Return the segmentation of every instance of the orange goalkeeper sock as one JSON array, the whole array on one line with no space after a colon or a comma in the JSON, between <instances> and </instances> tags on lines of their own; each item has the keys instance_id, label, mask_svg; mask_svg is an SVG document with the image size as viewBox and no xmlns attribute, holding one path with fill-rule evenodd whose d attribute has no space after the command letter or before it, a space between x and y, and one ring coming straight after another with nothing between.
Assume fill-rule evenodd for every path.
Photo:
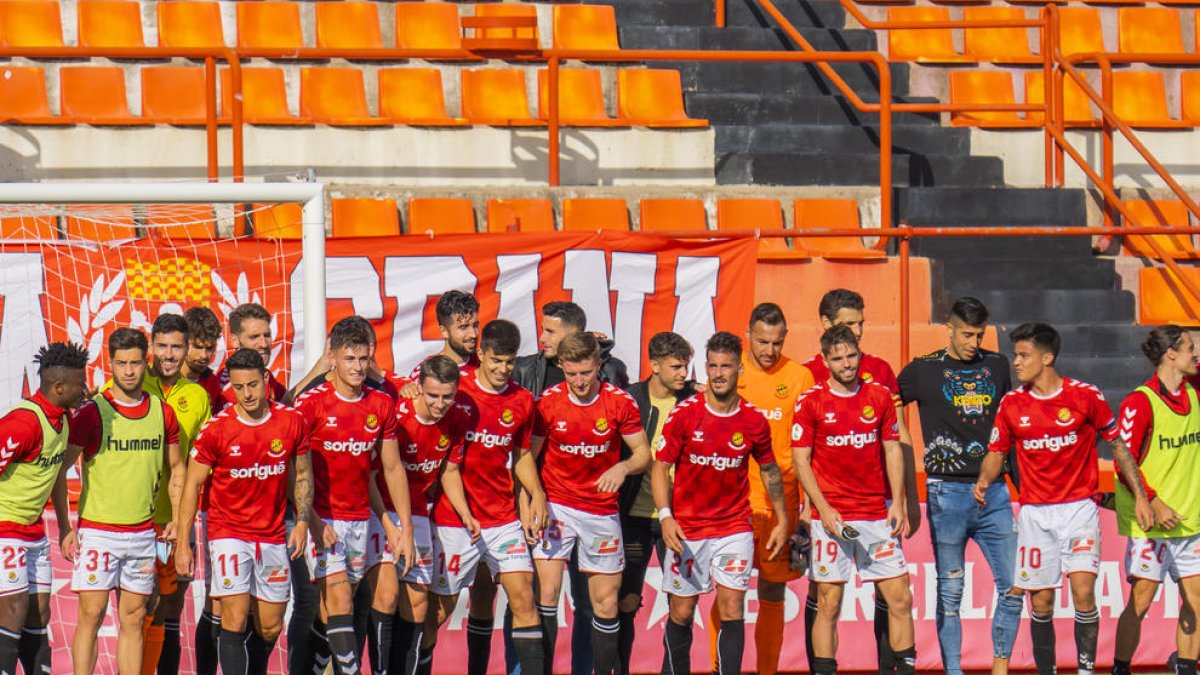
<instances>
[{"instance_id":1,"label":"orange goalkeeper sock","mask_svg":"<svg viewBox=\"0 0 1200 675\"><path fill-rule=\"evenodd\" d=\"M762 675L775 675L778 669L784 630L784 618L785 602L770 601L759 599L755 631L755 638L757 661L757 674Z\"/></svg>"},{"instance_id":2,"label":"orange goalkeeper sock","mask_svg":"<svg viewBox=\"0 0 1200 675\"><path fill-rule=\"evenodd\" d=\"M715 673L719 671L718 637L722 623L719 613L718 604L714 599L710 613L709 638L710 648L710 652L712 667L711 672Z\"/></svg>"},{"instance_id":3,"label":"orange goalkeeper sock","mask_svg":"<svg viewBox=\"0 0 1200 675\"><path fill-rule=\"evenodd\" d=\"M154 625L152 616L146 616L143 628L143 636L144 642L141 675L155 675L163 648L165 629L162 624Z\"/></svg>"}]
</instances>

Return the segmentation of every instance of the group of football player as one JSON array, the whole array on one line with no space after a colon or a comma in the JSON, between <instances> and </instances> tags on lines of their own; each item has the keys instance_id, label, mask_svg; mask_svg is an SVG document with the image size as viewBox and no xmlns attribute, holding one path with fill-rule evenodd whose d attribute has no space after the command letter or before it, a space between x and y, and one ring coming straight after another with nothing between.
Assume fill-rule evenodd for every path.
<instances>
[{"instance_id":1,"label":"group of football player","mask_svg":"<svg viewBox=\"0 0 1200 675\"><path fill-rule=\"evenodd\" d=\"M255 303L230 312L225 363L212 369L226 327L204 306L157 317L149 333L120 327L108 336L109 382L98 392L86 387L89 353L76 343L51 343L37 353L38 389L0 420L0 673L50 673L51 552L42 510L53 501L61 554L74 565L70 585L79 600L70 653L76 675L96 670L98 632L116 590L116 670L123 675L180 672L180 617L194 572L204 570L205 605L193 639L198 674L265 674L289 606L287 672L429 674L439 631L468 591L467 654L441 654L441 671L487 673L494 627L502 621L507 673L552 672L566 573L572 598L571 672L628 673L648 567L656 554L669 607L663 638L662 673L689 673L697 599L715 589L709 635L714 673L742 672L747 593L756 570L756 672L776 673L783 643L787 584L808 575L804 639L811 673L835 674L843 588L857 579L874 585L878 672L912 674L917 666L910 580L902 546L922 525L914 457L902 407L916 403L924 439L926 513L937 569L936 621L943 671L960 674L966 541L975 540L994 579L993 672L1006 673L1027 595L1034 658L1039 673L1055 673L1054 595L1068 578L1079 672L1093 672L1099 629L1094 587L1100 566L1099 442L1110 449L1119 481L1113 501L1125 549L1131 598L1118 624L1113 673L1129 673L1143 618L1167 574L1181 587L1176 672L1193 675L1200 650L1194 608L1200 600L1200 403L1193 385L1197 357L1190 332L1176 326L1153 327L1141 348L1155 371L1113 414L1098 388L1058 373L1061 338L1050 324L1028 323L1009 331L1013 359L983 348L989 312L973 297L955 301L946 322L947 347L909 362L897 377L885 360L861 351L865 306L859 293L837 288L821 298L819 353L802 364L783 355L788 321L775 303L755 306L743 336L719 331L696 349L677 333L656 333L647 344L648 377L632 384L608 337L589 332L582 307L554 301L541 308L538 353L522 356L519 327L503 318L480 325L477 299L456 289L440 296L435 309L444 347L402 375L380 368L372 323L354 315L333 324L322 359L288 391L271 373L271 315ZM66 478L79 461L81 490L73 508ZM1020 510L1014 518L1009 483L1019 487ZM507 599L503 620L496 616L497 588Z\"/></svg>"}]
</instances>

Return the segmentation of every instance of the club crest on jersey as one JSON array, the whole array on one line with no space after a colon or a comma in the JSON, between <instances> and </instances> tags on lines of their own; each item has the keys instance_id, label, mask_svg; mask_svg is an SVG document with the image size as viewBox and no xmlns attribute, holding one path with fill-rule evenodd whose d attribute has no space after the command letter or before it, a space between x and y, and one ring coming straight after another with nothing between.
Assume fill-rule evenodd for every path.
<instances>
[{"instance_id":1,"label":"club crest on jersey","mask_svg":"<svg viewBox=\"0 0 1200 675\"><path fill-rule=\"evenodd\" d=\"M268 453L269 456L276 457L282 456L285 452L283 441L278 438L272 439Z\"/></svg>"},{"instance_id":2,"label":"club crest on jersey","mask_svg":"<svg viewBox=\"0 0 1200 675\"><path fill-rule=\"evenodd\" d=\"M866 422L870 422L874 420L875 416L875 411L873 407L868 405L863 407L862 412L862 420Z\"/></svg>"},{"instance_id":3,"label":"club crest on jersey","mask_svg":"<svg viewBox=\"0 0 1200 675\"><path fill-rule=\"evenodd\" d=\"M873 374L866 372L860 372L860 380L863 382L869 383L873 381Z\"/></svg>"},{"instance_id":4,"label":"club crest on jersey","mask_svg":"<svg viewBox=\"0 0 1200 675\"><path fill-rule=\"evenodd\" d=\"M16 581L17 577L17 573L14 571L10 571L8 574L8 580L11 582Z\"/></svg>"},{"instance_id":5,"label":"club crest on jersey","mask_svg":"<svg viewBox=\"0 0 1200 675\"><path fill-rule=\"evenodd\" d=\"M365 426L365 430L372 433L378 430L379 424L379 419L377 415L373 413L367 415Z\"/></svg>"},{"instance_id":6,"label":"club crest on jersey","mask_svg":"<svg viewBox=\"0 0 1200 675\"><path fill-rule=\"evenodd\" d=\"M784 383L779 383L775 388L774 393L776 397L781 399L786 398L789 390L788 384Z\"/></svg>"},{"instance_id":7,"label":"club crest on jersey","mask_svg":"<svg viewBox=\"0 0 1200 675\"><path fill-rule=\"evenodd\" d=\"M227 578L225 578L222 583L222 586L226 589L230 589L233 587L233 583L231 579Z\"/></svg>"},{"instance_id":8,"label":"club crest on jersey","mask_svg":"<svg viewBox=\"0 0 1200 675\"><path fill-rule=\"evenodd\" d=\"M97 583L98 579L96 574L93 573L88 575L87 580L88 584L93 584Z\"/></svg>"},{"instance_id":9,"label":"club crest on jersey","mask_svg":"<svg viewBox=\"0 0 1200 675\"><path fill-rule=\"evenodd\" d=\"M594 432L601 435L608 433L609 427L608 420L603 417L596 419L594 427Z\"/></svg>"},{"instance_id":10,"label":"club crest on jersey","mask_svg":"<svg viewBox=\"0 0 1200 675\"><path fill-rule=\"evenodd\" d=\"M1070 410L1064 407L1058 411L1056 423L1062 426L1068 425L1073 421Z\"/></svg>"},{"instance_id":11,"label":"club crest on jersey","mask_svg":"<svg viewBox=\"0 0 1200 675\"><path fill-rule=\"evenodd\" d=\"M188 404L186 399L180 399L174 404L180 412L188 412Z\"/></svg>"},{"instance_id":12,"label":"club crest on jersey","mask_svg":"<svg viewBox=\"0 0 1200 675\"><path fill-rule=\"evenodd\" d=\"M437 444L437 448L440 450L444 450L448 448L450 444L450 440L448 436L444 434L439 437Z\"/></svg>"},{"instance_id":13,"label":"club crest on jersey","mask_svg":"<svg viewBox=\"0 0 1200 675\"><path fill-rule=\"evenodd\" d=\"M739 450L743 449L745 446L743 432L734 432L731 438L729 445L732 449Z\"/></svg>"},{"instance_id":14,"label":"club crest on jersey","mask_svg":"<svg viewBox=\"0 0 1200 675\"><path fill-rule=\"evenodd\" d=\"M512 410L506 408L501 414L500 419L500 423L504 426L509 427L513 425L515 416Z\"/></svg>"}]
</instances>

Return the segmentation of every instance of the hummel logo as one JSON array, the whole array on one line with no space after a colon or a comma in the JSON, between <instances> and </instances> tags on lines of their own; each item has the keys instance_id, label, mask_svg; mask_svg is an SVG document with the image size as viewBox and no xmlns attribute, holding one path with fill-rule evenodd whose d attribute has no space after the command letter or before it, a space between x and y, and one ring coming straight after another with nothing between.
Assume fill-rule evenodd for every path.
<instances>
[{"instance_id":1,"label":"hummel logo","mask_svg":"<svg viewBox=\"0 0 1200 675\"><path fill-rule=\"evenodd\" d=\"M1027 416L1020 416L1020 422L1019 426L1026 427L1030 426L1030 418Z\"/></svg>"},{"instance_id":2,"label":"hummel logo","mask_svg":"<svg viewBox=\"0 0 1200 675\"><path fill-rule=\"evenodd\" d=\"M229 448L229 456L240 456L241 454L240 449L240 445L230 445Z\"/></svg>"},{"instance_id":3,"label":"hummel logo","mask_svg":"<svg viewBox=\"0 0 1200 675\"><path fill-rule=\"evenodd\" d=\"M567 421L563 420L558 420L556 424L556 430L564 433L567 429Z\"/></svg>"},{"instance_id":4,"label":"hummel logo","mask_svg":"<svg viewBox=\"0 0 1200 675\"><path fill-rule=\"evenodd\" d=\"M334 416L327 416L327 422L326 426L331 427L337 427L337 418Z\"/></svg>"},{"instance_id":5,"label":"hummel logo","mask_svg":"<svg viewBox=\"0 0 1200 675\"><path fill-rule=\"evenodd\" d=\"M467 404L458 403L460 404L455 404L455 407L465 413L471 413L471 406Z\"/></svg>"},{"instance_id":6,"label":"hummel logo","mask_svg":"<svg viewBox=\"0 0 1200 675\"><path fill-rule=\"evenodd\" d=\"M699 442L703 442L704 438L703 437L703 430L695 430L693 433L692 441Z\"/></svg>"},{"instance_id":7,"label":"hummel logo","mask_svg":"<svg viewBox=\"0 0 1200 675\"><path fill-rule=\"evenodd\" d=\"M20 447L20 443L9 437L6 442L8 449L14 450Z\"/></svg>"},{"instance_id":8,"label":"hummel logo","mask_svg":"<svg viewBox=\"0 0 1200 675\"><path fill-rule=\"evenodd\" d=\"M825 421L828 423L833 423L837 420L834 412L825 412Z\"/></svg>"}]
</instances>

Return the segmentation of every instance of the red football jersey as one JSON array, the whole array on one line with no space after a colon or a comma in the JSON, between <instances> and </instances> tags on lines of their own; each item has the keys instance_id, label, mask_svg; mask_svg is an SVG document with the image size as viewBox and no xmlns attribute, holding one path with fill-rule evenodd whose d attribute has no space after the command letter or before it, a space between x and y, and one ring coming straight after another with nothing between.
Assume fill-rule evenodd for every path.
<instances>
[{"instance_id":1,"label":"red football jersey","mask_svg":"<svg viewBox=\"0 0 1200 675\"><path fill-rule=\"evenodd\" d=\"M800 397L795 408L792 441L793 452L802 447L811 447L811 464L819 486L827 502L845 520L879 520L887 517L886 501L891 497L886 471L883 442L899 440L897 420L891 392L883 385L864 381L852 395L835 392L823 381Z\"/></svg>"},{"instance_id":2,"label":"red football jersey","mask_svg":"<svg viewBox=\"0 0 1200 675\"><path fill-rule=\"evenodd\" d=\"M672 505L673 514L688 540L718 538L752 530L749 500L749 456L761 466L775 464L770 427L760 410L743 399L731 413L717 414L707 406L704 394L697 394L676 405L664 425L656 454L657 461L675 465Z\"/></svg>"},{"instance_id":3,"label":"red football jersey","mask_svg":"<svg viewBox=\"0 0 1200 675\"><path fill-rule=\"evenodd\" d=\"M571 394L566 384L562 383L546 390L537 402L533 435L546 439L541 454L541 477L548 501L597 515L610 515L618 513L618 493L598 493L595 483L602 474L620 461L620 450L623 436L635 434L642 430L637 404L629 394L609 383L602 383L596 397L590 402L580 402Z\"/></svg>"},{"instance_id":4,"label":"red football jersey","mask_svg":"<svg viewBox=\"0 0 1200 675\"><path fill-rule=\"evenodd\" d=\"M534 414L534 401L531 393L510 380L499 392L486 388L473 376L463 379L458 390L458 397L472 403L476 412L470 416L470 425L466 433L460 469L467 501L473 515L483 527L495 527L515 521L518 517L515 505L515 487L511 473L516 451L529 448ZM433 511L433 519L438 525L462 526L461 520L447 499L439 493Z\"/></svg>"},{"instance_id":5,"label":"red football jersey","mask_svg":"<svg viewBox=\"0 0 1200 675\"><path fill-rule=\"evenodd\" d=\"M900 405L899 397L900 393L898 382L892 367L884 359L871 354L861 353L859 372L859 377L861 382L873 382L884 386L891 394L896 405ZM818 353L804 364L812 374L816 384L826 384L830 376L830 372L825 363L822 354Z\"/></svg>"},{"instance_id":6,"label":"red football jersey","mask_svg":"<svg viewBox=\"0 0 1200 675\"><path fill-rule=\"evenodd\" d=\"M1000 401L988 451L1006 453L1015 447L1021 475L1020 500L1022 504L1047 504L1066 503L1094 497L1099 489L1097 435L1109 442L1119 437L1116 420L1100 390L1092 385L1069 378L1063 378L1062 388L1048 398L1036 395L1028 384L1008 392Z\"/></svg>"},{"instance_id":7,"label":"red football jersey","mask_svg":"<svg viewBox=\"0 0 1200 675\"><path fill-rule=\"evenodd\" d=\"M432 489L439 478L444 460L462 464L463 458L463 444L472 419L478 416L472 404L461 398L438 422L429 422L419 417L411 401L397 401L395 417L399 443L400 458L406 473L410 499L411 513L416 516L428 516ZM394 508L382 470L376 475L377 485L387 509L391 512Z\"/></svg>"},{"instance_id":8,"label":"red football jersey","mask_svg":"<svg viewBox=\"0 0 1200 675\"><path fill-rule=\"evenodd\" d=\"M217 375L220 391L220 396L212 399L213 407L213 416L228 406L234 406L237 402L237 397L230 384L228 369L222 367ZM272 372L267 371L267 389L272 401L282 401L286 395L287 389L282 383L277 380ZM205 385L207 390L210 385Z\"/></svg>"},{"instance_id":9,"label":"red football jersey","mask_svg":"<svg viewBox=\"0 0 1200 675\"><path fill-rule=\"evenodd\" d=\"M205 424L195 440L191 454L192 459L213 468L208 486L210 501L207 523L209 539L232 538L259 543L282 543L286 537L284 519L288 488L289 466L296 456L308 453L307 426L299 412L280 403L273 403L264 419L257 422L241 418L235 406L229 407Z\"/></svg>"},{"instance_id":10,"label":"red football jersey","mask_svg":"<svg viewBox=\"0 0 1200 675\"><path fill-rule=\"evenodd\" d=\"M222 393L223 387L220 376L214 371L210 369L193 381L201 386L205 390L209 397L211 414L214 415L219 412L218 408L223 408L226 404Z\"/></svg>"},{"instance_id":11,"label":"red football jersey","mask_svg":"<svg viewBox=\"0 0 1200 675\"><path fill-rule=\"evenodd\" d=\"M396 438L394 405L390 397L380 391L364 388L357 400L348 400L339 395L331 382L326 382L304 393L297 402L297 408L303 416L307 425L314 475L314 508L319 516L325 519L350 520L367 520L371 515L368 486L374 461L380 442Z\"/></svg>"}]
</instances>

